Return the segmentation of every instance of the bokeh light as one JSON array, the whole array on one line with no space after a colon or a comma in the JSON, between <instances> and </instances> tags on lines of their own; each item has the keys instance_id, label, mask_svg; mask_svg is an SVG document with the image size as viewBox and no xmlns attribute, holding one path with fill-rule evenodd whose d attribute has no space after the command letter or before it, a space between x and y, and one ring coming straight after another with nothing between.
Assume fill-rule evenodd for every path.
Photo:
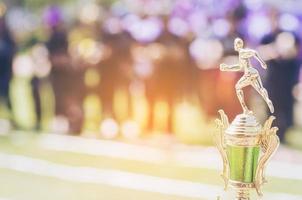
<instances>
[{"instance_id":1,"label":"bokeh light","mask_svg":"<svg viewBox=\"0 0 302 200\"><path fill-rule=\"evenodd\" d=\"M282 30L289 31L296 31L298 29L299 25L299 20L293 15L287 13L280 15L279 25Z\"/></svg>"},{"instance_id":2,"label":"bokeh light","mask_svg":"<svg viewBox=\"0 0 302 200\"><path fill-rule=\"evenodd\" d=\"M117 135L119 131L119 127L115 120L110 118L104 120L103 121L100 126L100 130L101 136L107 139L111 139L117 137Z\"/></svg>"}]
</instances>

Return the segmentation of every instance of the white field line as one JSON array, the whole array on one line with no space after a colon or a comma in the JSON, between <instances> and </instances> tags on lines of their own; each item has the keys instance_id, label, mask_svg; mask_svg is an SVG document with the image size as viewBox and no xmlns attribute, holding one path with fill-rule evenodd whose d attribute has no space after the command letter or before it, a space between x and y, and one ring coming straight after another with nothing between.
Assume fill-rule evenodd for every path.
<instances>
[{"instance_id":1,"label":"white field line","mask_svg":"<svg viewBox=\"0 0 302 200\"><path fill-rule=\"evenodd\" d=\"M48 134L39 139L39 143L40 147L51 150L62 151L99 156L104 156L131 160L142 161L150 163L163 163L167 162L175 164L179 166L183 166L208 169L221 170L222 166L222 162L217 150L213 147L200 149L195 148L187 149L169 149L165 150L154 147L130 144L120 142L91 139L72 136L65 136L52 134ZM266 174L272 177L298 180L302 180L302 172L301 174L302 165L286 162L282 162L273 160L268 163Z\"/></svg>"},{"instance_id":2,"label":"white field line","mask_svg":"<svg viewBox=\"0 0 302 200\"><path fill-rule=\"evenodd\" d=\"M73 167L66 165L53 163L53 162L16 155L0 153L0 167L3 168L36 175L56 178L62 180L84 183L88 183L99 184L141 191L158 193L168 195L180 196L190 198L199 198L211 200L215 200L218 194L222 194L221 187L219 186L204 184L188 181L184 181L157 177L140 174L126 172L115 170L106 170L87 167ZM302 196L288 194L286 193L266 193L264 200L272 199L275 200L282 200L286 199L295 200L301 200Z\"/></svg>"},{"instance_id":3,"label":"white field line","mask_svg":"<svg viewBox=\"0 0 302 200\"><path fill-rule=\"evenodd\" d=\"M139 190L150 192L154 192L163 194L197 198L213 199L218 192L220 192L220 188L216 186L211 186L185 181L180 181L132 173L115 170L104 170L86 167L73 167L65 165L53 163L48 161L30 158L22 156L5 154L0 153L0 167L17 171L27 173L43 176L52 177L64 180L77 182L88 183L102 184L130 189Z\"/></svg>"}]
</instances>

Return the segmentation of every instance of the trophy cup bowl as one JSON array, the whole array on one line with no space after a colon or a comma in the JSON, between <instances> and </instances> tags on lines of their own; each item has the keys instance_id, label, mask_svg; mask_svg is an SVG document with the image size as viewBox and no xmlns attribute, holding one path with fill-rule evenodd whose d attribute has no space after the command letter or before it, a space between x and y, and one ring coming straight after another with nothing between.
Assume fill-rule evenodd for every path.
<instances>
[{"instance_id":1,"label":"trophy cup bowl","mask_svg":"<svg viewBox=\"0 0 302 200\"><path fill-rule=\"evenodd\" d=\"M261 186L266 182L264 174L265 166L279 145L279 140L276 134L278 129L275 127L271 127L274 117L272 116L266 121L263 127L258 123L256 117L252 114L238 114L230 125L228 123L228 119L223 110L220 110L221 119L217 119L216 122L219 130L215 137L215 141L223 159L224 163L222 176L225 182L225 189L227 189L228 185L237 190L237 200L249 200L249 189L255 188L259 196L262 196Z\"/></svg>"}]
</instances>

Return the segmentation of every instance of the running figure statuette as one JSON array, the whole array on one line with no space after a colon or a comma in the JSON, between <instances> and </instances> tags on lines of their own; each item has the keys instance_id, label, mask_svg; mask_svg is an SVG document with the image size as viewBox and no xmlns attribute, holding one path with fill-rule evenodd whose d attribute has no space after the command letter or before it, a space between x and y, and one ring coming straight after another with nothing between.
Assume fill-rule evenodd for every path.
<instances>
[{"instance_id":1,"label":"running figure statuette","mask_svg":"<svg viewBox=\"0 0 302 200\"><path fill-rule=\"evenodd\" d=\"M264 88L258 72L255 68L251 66L250 59L254 57L255 58L260 62L261 66L265 69L268 68L266 64L255 50L244 48L244 43L242 39L238 38L236 38L234 42L234 48L239 54L239 62L238 64L230 65L224 64L224 63L220 65L220 70L223 71L242 71L245 73L244 74L237 83L235 87L238 98L243 109L244 114L248 114L253 112L248 109L248 108L245 102L244 97L243 88L248 86L252 86L263 98L267 104L271 113L275 112L274 111L274 107L271 100L270 100L266 89Z\"/></svg>"}]
</instances>

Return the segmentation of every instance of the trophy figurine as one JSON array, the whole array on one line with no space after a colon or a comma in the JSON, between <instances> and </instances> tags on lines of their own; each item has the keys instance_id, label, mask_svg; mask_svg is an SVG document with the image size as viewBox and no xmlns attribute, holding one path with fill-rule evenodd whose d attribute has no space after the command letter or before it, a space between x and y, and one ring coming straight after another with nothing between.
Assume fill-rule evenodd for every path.
<instances>
[{"instance_id":1,"label":"trophy figurine","mask_svg":"<svg viewBox=\"0 0 302 200\"><path fill-rule=\"evenodd\" d=\"M230 124L227 116L223 110L219 110L220 118L215 120L218 130L215 134L215 142L223 160L223 170L222 177L224 180L225 186L225 190L230 186L235 189L237 194L236 199L239 200L249 200L250 198L249 190L254 187L258 195L262 196L261 186L266 182L264 171L266 164L276 150L279 144L279 139L276 133L278 129L277 127L272 127L272 123L275 118L274 116L270 116L266 121L263 126L259 123L251 110L249 110L245 102L243 90L242 89L247 86L252 86L263 98L268 106L271 113L274 113L274 108L267 91L263 86L258 71L250 65L250 59L254 57L260 62L261 66L265 69L268 67L255 50L244 48L244 43L242 39L236 38L234 42L234 48L239 54L239 63L234 65L220 64L220 71L243 71L244 74L237 83L235 87L238 98L243 110L243 113L236 116L232 123Z\"/></svg>"}]
</instances>

